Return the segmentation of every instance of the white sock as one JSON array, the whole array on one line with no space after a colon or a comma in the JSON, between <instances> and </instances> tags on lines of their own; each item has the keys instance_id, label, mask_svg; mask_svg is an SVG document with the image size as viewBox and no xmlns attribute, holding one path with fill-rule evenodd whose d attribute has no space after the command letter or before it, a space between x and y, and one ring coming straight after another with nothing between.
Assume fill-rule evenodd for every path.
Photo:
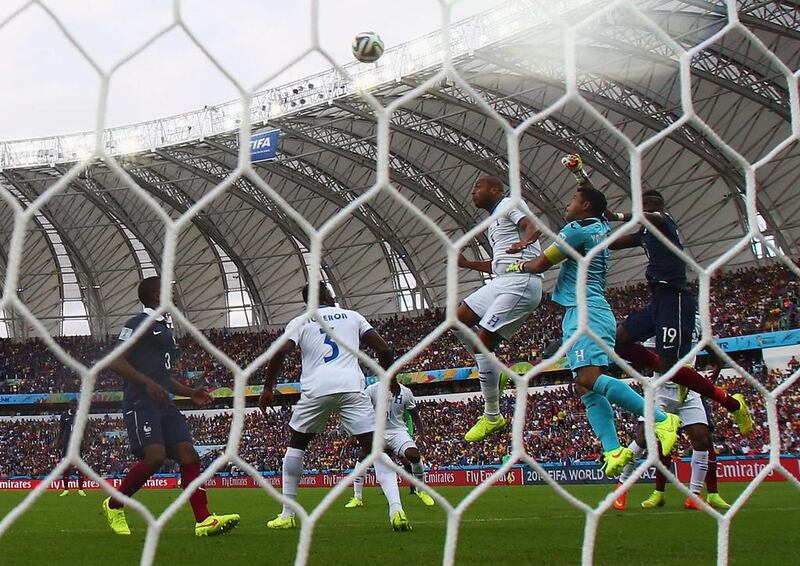
<instances>
[{"instance_id":1,"label":"white sock","mask_svg":"<svg viewBox=\"0 0 800 566\"><path fill-rule=\"evenodd\" d=\"M411 463L412 472L415 478L424 483L424 469L423 464L421 459L418 463Z\"/></svg>"},{"instance_id":2,"label":"white sock","mask_svg":"<svg viewBox=\"0 0 800 566\"><path fill-rule=\"evenodd\" d=\"M495 421L500 417L499 402L500 391L499 393L500 373L497 367L490 361L490 357L484 354L477 353L474 357L478 367L480 384L485 406L484 413L490 421Z\"/></svg>"},{"instance_id":3,"label":"white sock","mask_svg":"<svg viewBox=\"0 0 800 566\"><path fill-rule=\"evenodd\" d=\"M695 494L700 494L708 471L708 461L709 455L708 451L701 451L693 450L691 460L691 468L690 491Z\"/></svg>"},{"instance_id":4,"label":"white sock","mask_svg":"<svg viewBox=\"0 0 800 566\"><path fill-rule=\"evenodd\" d=\"M402 511L403 509L400 500L400 495L397 480L397 474L388 466L389 459L386 454L382 454L380 458L375 461L373 465L375 470L376 478L389 504L389 518L391 519L396 511Z\"/></svg>"},{"instance_id":5,"label":"white sock","mask_svg":"<svg viewBox=\"0 0 800 566\"><path fill-rule=\"evenodd\" d=\"M286 451L283 462L282 473L282 492L285 497L296 500L299 485L303 471L304 450L289 447ZM296 514L288 506L284 505L281 515L282 518L287 518Z\"/></svg>"},{"instance_id":6,"label":"white sock","mask_svg":"<svg viewBox=\"0 0 800 566\"><path fill-rule=\"evenodd\" d=\"M645 448L638 445L638 444L635 440L630 443L628 447L633 453L633 458L629 463L625 465L621 474L618 480L619 483L623 483L629 478L636 468L636 462L643 455Z\"/></svg>"},{"instance_id":7,"label":"white sock","mask_svg":"<svg viewBox=\"0 0 800 566\"><path fill-rule=\"evenodd\" d=\"M354 497L360 500L362 499L364 483L365 479L364 474L357 476L353 483Z\"/></svg>"}]
</instances>

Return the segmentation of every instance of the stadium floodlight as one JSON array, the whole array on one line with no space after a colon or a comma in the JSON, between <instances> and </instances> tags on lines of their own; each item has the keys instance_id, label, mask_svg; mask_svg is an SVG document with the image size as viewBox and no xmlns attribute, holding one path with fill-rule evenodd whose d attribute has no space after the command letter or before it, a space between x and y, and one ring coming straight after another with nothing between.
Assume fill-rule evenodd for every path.
<instances>
[{"instance_id":1,"label":"stadium floodlight","mask_svg":"<svg viewBox=\"0 0 800 566\"><path fill-rule=\"evenodd\" d=\"M117 150L120 154L130 154L140 152L144 146L141 139L133 134L120 139L116 146Z\"/></svg>"}]
</instances>

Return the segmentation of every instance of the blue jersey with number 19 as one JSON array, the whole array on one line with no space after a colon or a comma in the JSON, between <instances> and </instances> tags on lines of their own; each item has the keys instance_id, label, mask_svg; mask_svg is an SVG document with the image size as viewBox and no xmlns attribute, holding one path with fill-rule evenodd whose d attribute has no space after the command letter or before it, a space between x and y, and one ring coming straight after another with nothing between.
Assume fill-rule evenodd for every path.
<instances>
[{"instance_id":1,"label":"blue jersey with number 19","mask_svg":"<svg viewBox=\"0 0 800 566\"><path fill-rule=\"evenodd\" d=\"M301 348L302 370L300 380L302 396L315 397L337 393L360 392L364 387L364 376L357 356L350 352L359 350L361 338L369 332L374 331L368 321L358 312L329 306L320 306L318 314L333 332L329 334L314 317L302 324L302 317L295 318L287 326L287 334L289 339Z\"/></svg>"},{"instance_id":2,"label":"blue jersey with number 19","mask_svg":"<svg viewBox=\"0 0 800 566\"><path fill-rule=\"evenodd\" d=\"M592 217L568 223L560 232L556 245L567 259L561 265L553 297L554 301L566 307L577 306L577 298L576 293L578 277L578 262L567 255L566 247L561 242L566 242L583 257L593 248L605 240L609 231L609 226L605 219ZM588 266L586 284L586 297L588 305L608 307L608 303L605 297L609 250L604 249L592 258Z\"/></svg>"}]
</instances>

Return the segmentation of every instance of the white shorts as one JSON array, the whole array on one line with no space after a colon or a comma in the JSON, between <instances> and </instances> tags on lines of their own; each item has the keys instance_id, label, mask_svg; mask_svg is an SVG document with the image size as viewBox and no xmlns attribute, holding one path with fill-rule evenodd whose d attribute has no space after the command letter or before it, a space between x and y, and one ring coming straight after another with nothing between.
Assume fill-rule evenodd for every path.
<instances>
[{"instance_id":1,"label":"white shorts","mask_svg":"<svg viewBox=\"0 0 800 566\"><path fill-rule=\"evenodd\" d=\"M334 414L338 414L343 427L349 434L354 436L374 431L375 425L375 415L372 403L364 392L352 392L350 393L338 393L311 398L302 396L294 408L289 425L293 430L303 433L319 433L323 432L330 417Z\"/></svg>"},{"instance_id":2,"label":"white shorts","mask_svg":"<svg viewBox=\"0 0 800 566\"><path fill-rule=\"evenodd\" d=\"M682 402L680 390L675 384L668 383L658 388L655 399L655 406L660 410L678 415L681 420L681 426L683 427L695 424L703 424L708 426L708 420L705 408L702 401L702 397L696 392L689 390ZM640 416L640 421L643 420Z\"/></svg>"},{"instance_id":3,"label":"white shorts","mask_svg":"<svg viewBox=\"0 0 800 566\"><path fill-rule=\"evenodd\" d=\"M532 274L521 275L515 274L497 276L488 283L465 298L464 303L481 318L479 325L490 332L495 332L507 340L524 324L528 317L539 304L542 297L542 278Z\"/></svg>"},{"instance_id":4,"label":"white shorts","mask_svg":"<svg viewBox=\"0 0 800 566\"><path fill-rule=\"evenodd\" d=\"M417 448L416 442L412 439L407 430L387 430L384 436L386 448L390 449L394 454L404 456L407 449L412 448Z\"/></svg>"}]
</instances>

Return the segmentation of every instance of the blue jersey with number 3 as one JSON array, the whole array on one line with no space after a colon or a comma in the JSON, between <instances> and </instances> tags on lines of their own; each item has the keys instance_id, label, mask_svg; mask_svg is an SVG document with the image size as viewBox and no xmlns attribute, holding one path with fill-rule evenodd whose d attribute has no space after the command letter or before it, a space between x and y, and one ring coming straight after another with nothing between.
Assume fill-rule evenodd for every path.
<instances>
[{"instance_id":1,"label":"blue jersey with number 3","mask_svg":"<svg viewBox=\"0 0 800 566\"><path fill-rule=\"evenodd\" d=\"M605 219L597 218L588 218L582 220L570 222L559 233L559 239L555 242L562 254L567 258L561 265L553 297L554 301L563 306L577 306L577 298L576 293L578 277L578 263L568 255L563 242L567 243L582 256L586 255L591 249L605 241L610 227ZM587 270L586 285L586 299L588 305L609 307L605 296L609 257L608 249L604 249L595 255L590 262Z\"/></svg>"},{"instance_id":2,"label":"blue jersey with number 3","mask_svg":"<svg viewBox=\"0 0 800 566\"><path fill-rule=\"evenodd\" d=\"M161 317L150 323L148 328L125 353L128 362L140 372L165 388L169 388L172 375L172 370L177 362L180 352L173 333L165 318ZM135 404L152 401L144 387L125 379L123 391L123 409L127 410ZM128 320L119 335L119 340L124 342L130 340L133 334L140 325L144 323L149 314L154 312L146 308L144 312Z\"/></svg>"},{"instance_id":3,"label":"blue jersey with number 3","mask_svg":"<svg viewBox=\"0 0 800 566\"><path fill-rule=\"evenodd\" d=\"M287 336L301 349L302 371L300 379L301 394L307 397L316 397L335 393L358 392L363 390L364 375L361 370L358 358L353 352L358 350L363 336L374 330L365 318L356 311L327 306L320 306L318 315L330 330L323 327L315 317L303 322L302 317L294 318L287 326Z\"/></svg>"}]
</instances>

